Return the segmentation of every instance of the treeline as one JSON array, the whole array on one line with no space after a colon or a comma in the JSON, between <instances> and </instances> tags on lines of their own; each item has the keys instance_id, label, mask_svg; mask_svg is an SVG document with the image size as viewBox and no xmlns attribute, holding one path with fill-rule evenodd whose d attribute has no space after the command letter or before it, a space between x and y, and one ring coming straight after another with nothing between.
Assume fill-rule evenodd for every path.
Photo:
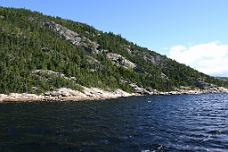
<instances>
[{"instance_id":1,"label":"treeline","mask_svg":"<svg viewBox=\"0 0 228 152\"><path fill-rule=\"evenodd\" d=\"M119 35L116 35L111 32L105 32L99 31L91 26L69 20L65 20L57 17L46 16L38 12L34 12L24 9L17 9L0 7L0 93L6 93L16 92L21 93L25 92L30 93L40 93L62 87L66 87L78 90L83 90L78 84L89 87L97 87L110 90L120 88L129 92L133 91L128 83L135 83L139 86L146 88L150 90L155 89L162 91L169 91L176 87L182 86L201 87L197 80L202 79L209 83L213 83L222 86L228 86L227 82L218 80L214 78L210 77L191 68L148 50L126 40ZM94 53L83 47L74 45L46 26L38 23L41 21L52 21L78 33L81 37L85 37L99 45L98 50L101 53ZM137 65L135 69L122 67L113 64L105 55L111 52L121 55ZM147 61L142 57L136 54L144 53L148 56L156 57L160 56L162 63L158 65ZM49 71L53 71L59 74L36 73L37 70Z\"/></svg>"}]
</instances>

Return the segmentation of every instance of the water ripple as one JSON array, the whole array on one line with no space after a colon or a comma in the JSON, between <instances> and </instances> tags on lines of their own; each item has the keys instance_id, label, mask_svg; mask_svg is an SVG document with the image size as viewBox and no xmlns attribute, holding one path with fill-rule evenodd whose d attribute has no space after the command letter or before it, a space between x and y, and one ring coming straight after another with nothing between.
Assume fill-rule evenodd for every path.
<instances>
[{"instance_id":1,"label":"water ripple","mask_svg":"<svg viewBox=\"0 0 228 152\"><path fill-rule=\"evenodd\" d=\"M131 151L148 152L177 151L203 151L223 152L227 151L228 145L228 94L207 94L203 95L185 95L134 97L97 101L87 101L73 102L75 101L59 102L19 103L4 103L0 104L0 151L35 151L64 151Z\"/></svg>"}]
</instances>

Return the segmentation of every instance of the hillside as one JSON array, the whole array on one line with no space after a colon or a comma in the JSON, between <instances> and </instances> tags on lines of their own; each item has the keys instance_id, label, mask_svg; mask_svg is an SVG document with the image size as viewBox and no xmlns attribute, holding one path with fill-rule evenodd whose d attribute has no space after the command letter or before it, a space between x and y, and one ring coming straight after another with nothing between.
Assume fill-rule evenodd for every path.
<instances>
[{"instance_id":1,"label":"hillside","mask_svg":"<svg viewBox=\"0 0 228 152\"><path fill-rule=\"evenodd\" d=\"M218 79L224 81L228 81L228 77L215 77Z\"/></svg>"},{"instance_id":2,"label":"hillside","mask_svg":"<svg viewBox=\"0 0 228 152\"><path fill-rule=\"evenodd\" d=\"M122 37L111 32L102 32L89 25L57 17L47 16L41 13L23 9L5 8L0 6L0 94L19 93L27 93L40 94L49 91L53 91L60 88L68 88L83 92L84 87L90 88L93 87L109 91L121 89L129 93L149 94L149 92L163 91L169 91L181 89L197 89L204 90L221 86L228 87L228 82L219 80L197 71L183 64L177 62L155 52L129 41Z\"/></svg>"}]
</instances>

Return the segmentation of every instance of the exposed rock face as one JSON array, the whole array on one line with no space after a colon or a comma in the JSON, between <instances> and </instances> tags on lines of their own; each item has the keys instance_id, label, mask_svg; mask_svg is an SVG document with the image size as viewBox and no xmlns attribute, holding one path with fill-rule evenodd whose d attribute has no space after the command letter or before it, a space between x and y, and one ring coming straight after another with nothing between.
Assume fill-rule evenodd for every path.
<instances>
[{"instance_id":1,"label":"exposed rock face","mask_svg":"<svg viewBox=\"0 0 228 152\"><path fill-rule=\"evenodd\" d=\"M8 96L4 94L0 94L0 102L1 102L7 98Z\"/></svg>"},{"instance_id":2,"label":"exposed rock face","mask_svg":"<svg viewBox=\"0 0 228 152\"><path fill-rule=\"evenodd\" d=\"M57 32L62 36L66 38L67 40L71 40L73 42L77 42L78 44L79 45L80 45L81 39L81 38L78 33L75 32L68 29L64 27L59 24L57 24L52 21L46 21L42 23L44 24L43 25L47 26L53 30L53 31Z\"/></svg>"},{"instance_id":3,"label":"exposed rock face","mask_svg":"<svg viewBox=\"0 0 228 152\"><path fill-rule=\"evenodd\" d=\"M102 90L103 89L95 88L88 88L84 87L84 93L87 97L91 97L95 99L101 99L110 98L125 97L131 96L134 94L130 94L120 89L118 89L114 91L111 92Z\"/></svg>"},{"instance_id":4,"label":"exposed rock face","mask_svg":"<svg viewBox=\"0 0 228 152\"><path fill-rule=\"evenodd\" d=\"M112 62L112 63L117 65L120 66L124 67L125 68L135 68L136 66L136 64L128 60L121 55L119 54L111 53L107 53L107 58L109 58Z\"/></svg>"},{"instance_id":5,"label":"exposed rock face","mask_svg":"<svg viewBox=\"0 0 228 152\"><path fill-rule=\"evenodd\" d=\"M119 89L112 91L105 91L101 89L97 88L92 88L82 87L84 88L84 92L82 92L74 90L67 88L62 88L55 90L57 91L52 91L45 93L41 95L31 94L21 93L23 94L16 93L12 93L8 95L2 94L0 94L0 102L11 101L52 101L71 100L77 100L75 101L82 100L94 100L105 99L123 97L136 96L145 95L149 95L158 94L162 95L183 94L192 94L213 93L228 93L228 89L221 87L205 90L195 89L191 90L190 88L186 87L182 87L173 91L167 92L160 92L156 90L152 91L151 92L143 88L138 87L136 84L129 84L135 89L135 93L128 93L120 89Z\"/></svg>"},{"instance_id":6,"label":"exposed rock face","mask_svg":"<svg viewBox=\"0 0 228 152\"><path fill-rule=\"evenodd\" d=\"M130 84L130 85L134 90L135 93L138 93L144 95L149 95L154 93L148 91L148 90L145 89L140 87L137 85L133 83Z\"/></svg>"},{"instance_id":7,"label":"exposed rock face","mask_svg":"<svg viewBox=\"0 0 228 152\"><path fill-rule=\"evenodd\" d=\"M54 98L59 99L70 98L68 99L73 98L76 100L78 100L83 99L87 97L86 95L79 91L74 90L67 88L61 88L55 91L52 91L48 92L43 95L44 99L47 99L47 101L50 97L50 99Z\"/></svg>"},{"instance_id":8,"label":"exposed rock face","mask_svg":"<svg viewBox=\"0 0 228 152\"><path fill-rule=\"evenodd\" d=\"M137 50L132 53L134 54L141 57L147 62L151 63L155 65L163 65L163 60L160 55L152 55L147 52L142 52Z\"/></svg>"},{"instance_id":9,"label":"exposed rock face","mask_svg":"<svg viewBox=\"0 0 228 152\"><path fill-rule=\"evenodd\" d=\"M216 85L208 83L201 79L198 79L197 81L199 85L201 85L203 89L202 92L209 93L223 92L227 92L228 89L223 87L219 87Z\"/></svg>"},{"instance_id":10,"label":"exposed rock face","mask_svg":"<svg viewBox=\"0 0 228 152\"><path fill-rule=\"evenodd\" d=\"M70 80L76 80L76 78L74 77L66 77L64 74L50 70L34 70L32 73L32 75L38 74L38 75L42 74L46 74L54 76L59 76L65 79Z\"/></svg>"},{"instance_id":11,"label":"exposed rock face","mask_svg":"<svg viewBox=\"0 0 228 152\"><path fill-rule=\"evenodd\" d=\"M207 87L203 89L199 89L199 88L192 89L189 87L181 86L180 88L176 88L175 90L170 92L166 92L166 94L197 94L212 93L228 93L228 89L224 88L225 87L220 87L213 85L210 86L212 87Z\"/></svg>"},{"instance_id":12,"label":"exposed rock face","mask_svg":"<svg viewBox=\"0 0 228 152\"><path fill-rule=\"evenodd\" d=\"M82 37L77 33L64 27L63 26L52 21L45 21L41 23L46 26L47 26L52 29L52 30L56 32L61 36L65 38L67 40L71 41L72 43L73 44L77 46L82 46L88 49L93 49L91 50L96 52L98 47L100 47L98 46L100 45L95 42L93 42L87 38L83 37ZM89 43L92 46L88 46Z\"/></svg>"},{"instance_id":13,"label":"exposed rock face","mask_svg":"<svg viewBox=\"0 0 228 152\"><path fill-rule=\"evenodd\" d=\"M8 95L0 94L0 101L29 101L38 100L42 100L42 96L33 94L29 94L23 93L22 94L16 93L12 93Z\"/></svg>"},{"instance_id":14,"label":"exposed rock face","mask_svg":"<svg viewBox=\"0 0 228 152\"><path fill-rule=\"evenodd\" d=\"M67 88L61 88L54 91L47 92L41 95L30 94L22 93L23 94L16 93L12 93L8 95L2 94L0 94L0 102L9 101L50 101L55 100L53 101L66 100L92 100L105 99L122 97L126 97L135 95L137 95L133 93L131 94L126 92L120 89L118 89L114 91L105 91L101 89L97 88L92 88L82 87L84 88L84 92L83 93L79 91L74 90Z\"/></svg>"}]
</instances>

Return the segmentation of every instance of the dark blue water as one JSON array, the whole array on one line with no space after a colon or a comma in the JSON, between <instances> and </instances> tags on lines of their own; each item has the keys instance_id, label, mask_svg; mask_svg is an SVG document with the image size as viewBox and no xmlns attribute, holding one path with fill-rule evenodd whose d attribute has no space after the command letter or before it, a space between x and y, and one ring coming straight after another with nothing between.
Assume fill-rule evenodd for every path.
<instances>
[{"instance_id":1,"label":"dark blue water","mask_svg":"<svg viewBox=\"0 0 228 152\"><path fill-rule=\"evenodd\" d=\"M134 97L99 101L88 101L44 102L22 103L0 103L0 151L58 151L126 151L143 152L176 151L197 151L228 152L228 94L206 94L204 95L183 95L161 96Z\"/></svg>"}]
</instances>

